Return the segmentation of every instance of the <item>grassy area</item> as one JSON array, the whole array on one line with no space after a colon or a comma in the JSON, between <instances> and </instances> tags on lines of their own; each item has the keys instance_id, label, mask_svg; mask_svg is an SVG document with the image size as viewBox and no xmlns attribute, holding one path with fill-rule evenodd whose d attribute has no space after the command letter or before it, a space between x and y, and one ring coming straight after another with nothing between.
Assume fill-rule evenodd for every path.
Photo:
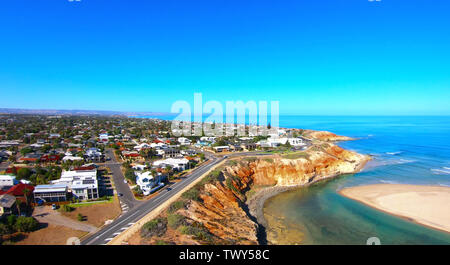
<instances>
[{"instance_id":1,"label":"grassy area","mask_svg":"<svg viewBox=\"0 0 450 265\"><path fill-rule=\"evenodd\" d=\"M306 152L302 151L298 151L296 152L288 153L280 155L284 158L289 159L293 159L304 158L309 160L309 154Z\"/></svg>"},{"instance_id":2,"label":"grassy area","mask_svg":"<svg viewBox=\"0 0 450 265\"><path fill-rule=\"evenodd\" d=\"M78 221L78 215L80 214L85 217L86 222L93 225L97 227L104 225L105 221L114 219L121 213L121 209L120 204L118 199L115 195L114 197L110 197L108 201L97 202L82 204L73 204L69 206L74 210L67 212L61 211L61 214Z\"/></svg>"},{"instance_id":3,"label":"grassy area","mask_svg":"<svg viewBox=\"0 0 450 265\"><path fill-rule=\"evenodd\" d=\"M106 200L93 201L87 202L73 203L67 205L74 208L89 206L94 204L98 204L109 203L113 202L113 198L114 197L110 196L106 198Z\"/></svg>"}]
</instances>

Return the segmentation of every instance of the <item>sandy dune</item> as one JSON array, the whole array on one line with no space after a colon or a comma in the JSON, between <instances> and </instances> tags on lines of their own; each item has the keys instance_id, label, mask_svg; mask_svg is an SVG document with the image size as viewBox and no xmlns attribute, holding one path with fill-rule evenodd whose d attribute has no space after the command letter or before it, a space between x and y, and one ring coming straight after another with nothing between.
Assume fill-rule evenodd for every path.
<instances>
[{"instance_id":1,"label":"sandy dune","mask_svg":"<svg viewBox=\"0 0 450 265\"><path fill-rule=\"evenodd\" d=\"M370 206L388 213L402 217L420 224L444 231L450 232L450 187L432 186L406 185L400 184L377 184L373 185L361 186L346 188L339 191L340 194L347 197L358 201Z\"/></svg>"}]
</instances>

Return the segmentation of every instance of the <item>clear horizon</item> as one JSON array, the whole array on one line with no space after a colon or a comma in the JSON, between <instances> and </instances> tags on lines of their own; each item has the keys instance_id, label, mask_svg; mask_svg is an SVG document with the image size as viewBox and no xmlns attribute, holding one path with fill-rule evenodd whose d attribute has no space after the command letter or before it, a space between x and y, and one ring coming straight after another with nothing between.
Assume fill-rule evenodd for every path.
<instances>
[{"instance_id":1,"label":"clear horizon","mask_svg":"<svg viewBox=\"0 0 450 265\"><path fill-rule=\"evenodd\" d=\"M284 1L280 3L268 1L199 1L188 3L184 1L130 1L84 0L80 2L58 1L29 1L22 0L4 2L0 14L0 34L6 40L0 43L0 92L5 99L0 108L114 111L129 112L170 112L171 104L178 100L192 102L194 93L201 92L205 100L230 101L280 101L280 115L334 116L450 116L450 49L450 21L448 17L450 3L443 1L429 3L420 0L371 2L360 0L336 1Z\"/></svg>"}]
</instances>

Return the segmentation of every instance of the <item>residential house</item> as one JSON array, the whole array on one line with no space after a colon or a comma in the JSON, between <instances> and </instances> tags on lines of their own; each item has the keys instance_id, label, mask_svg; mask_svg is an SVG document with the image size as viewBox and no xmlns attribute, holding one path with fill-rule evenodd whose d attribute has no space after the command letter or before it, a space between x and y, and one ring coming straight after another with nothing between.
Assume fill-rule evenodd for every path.
<instances>
[{"instance_id":1,"label":"residential house","mask_svg":"<svg viewBox=\"0 0 450 265\"><path fill-rule=\"evenodd\" d=\"M109 141L109 135L107 133L103 133L99 135L99 141L105 143Z\"/></svg>"},{"instance_id":2,"label":"residential house","mask_svg":"<svg viewBox=\"0 0 450 265\"><path fill-rule=\"evenodd\" d=\"M104 160L104 156L100 151L98 148L89 148L84 155L84 157L86 160L99 162L103 162Z\"/></svg>"},{"instance_id":3,"label":"residential house","mask_svg":"<svg viewBox=\"0 0 450 265\"><path fill-rule=\"evenodd\" d=\"M157 150L158 155L160 155L164 157L165 158L169 158L180 157L181 155L180 150L175 148L165 148Z\"/></svg>"},{"instance_id":4,"label":"residential house","mask_svg":"<svg viewBox=\"0 0 450 265\"><path fill-rule=\"evenodd\" d=\"M2 194L4 195L0 195L0 218L7 215L14 214L16 210L16 199L14 196L7 194Z\"/></svg>"},{"instance_id":5,"label":"residential house","mask_svg":"<svg viewBox=\"0 0 450 265\"><path fill-rule=\"evenodd\" d=\"M142 143L140 144L133 147L133 148L139 152L143 149L151 148L151 145L146 143Z\"/></svg>"},{"instance_id":6,"label":"residential house","mask_svg":"<svg viewBox=\"0 0 450 265\"><path fill-rule=\"evenodd\" d=\"M189 161L188 159L184 158L167 158L169 159L159 160L154 162L153 165L153 166L163 168L169 166L173 169L178 171L182 171L186 169L188 167Z\"/></svg>"},{"instance_id":7,"label":"residential house","mask_svg":"<svg viewBox=\"0 0 450 265\"><path fill-rule=\"evenodd\" d=\"M7 148L17 146L19 146L19 142L17 141L1 141L0 144L0 148Z\"/></svg>"},{"instance_id":8,"label":"residential house","mask_svg":"<svg viewBox=\"0 0 450 265\"><path fill-rule=\"evenodd\" d=\"M8 189L13 186L19 183L15 176L13 175L0 175L0 189Z\"/></svg>"},{"instance_id":9,"label":"residential house","mask_svg":"<svg viewBox=\"0 0 450 265\"><path fill-rule=\"evenodd\" d=\"M99 198L98 186L97 173L97 169L94 167L79 167L74 170L70 171L63 171L60 179L53 181L52 180L52 184L59 184L68 186L69 190L67 191L71 192L73 197L80 200L97 199Z\"/></svg>"},{"instance_id":10,"label":"residential house","mask_svg":"<svg viewBox=\"0 0 450 265\"><path fill-rule=\"evenodd\" d=\"M10 188L9 190L5 191L0 191L0 195L7 194L14 196L17 199L23 202L26 202L28 198L29 201L33 199L31 199L34 188L34 186L28 184L20 183L19 183ZM25 191L27 191L26 193L25 195Z\"/></svg>"},{"instance_id":11,"label":"residential house","mask_svg":"<svg viewBox=\"0 0 450 265\"><path fill-rule=\"evenodd\" d=\"M151 175L151 172L147 171L145 172L135 172L136 178L136 183L142 191L144 195L148 195L153 192L165 185L162 181L163 177L162 175L155 176L155 177Z\"/></svg>"},{"instance_id":12,"label":"residential house","mask_svg":"<svg viewBox=\"0 0 450 265\"><path fill-rule=\"evenodd\" d=\"M241 145L240 145L244 150L249 151L256 149L257 145L254 143L241 143Z\"/></svg>"},{"instance_id":13,"label":"residential house","mask_svg":"<svg viewBox=\"0 0 450 265\"><path fill-rule=\"evenodd\" d=\"M185 156L193 156L197 154L198 153L194 150L191 149L187 150L181 150L180 153Z\"/></svg>"},{"instance_id":14,"label":"residential house","mask_svg":"<svg viewBox=\"0 0 450 265\"><path fill-rule=\"evenodd\" d=\"M230 145L230 150L234 152L241 151L244 149L239 145Z\"/></svg>"},{"instance_id":15,"label":"residential house","mask_svg":"<svg viewBox=\"0 0 450 265\"><path fill-rule=\"evenodd\" d=\"M24 162L35 163L40 161L41 155L42 154L36 153L29 153L24 156L19 158L18 161L23 163Z\"/></svg>"},{"instance_id":16,"label":"residential house","mask_svg":"<svg viewBox=\"0 0 450 265\"><path fill-rule=\"evenodd\" d=\"M56 162L60 160L62 158L59 155L55 154L46 154L42 156L41 155L40 161L43 162Z\"/></svg>"},{"instance_id":17,"label":"residential house","mask_svg":"<svg viewBox=\"0 0 450 265\"><path fill-rule=\"evenodd\" d=\"M185 137L180 137L176 140L181 144L179 145L190 145L192 141L189 139Z\"/></svg>"},{"instance_id":18,"label":"residential house","mask_svg":"<svg viewBox=\"0 0 450 265\"><path fill-rule=\"evenodd\" d=\"M228 146L217 146L212 148L216 151L214 152L219 152L230 151L230 147Z\"/></svg>"},{"instance_id":19,"label":"residential house","mask_svg":"<svg viewBox=\"0 0 450 265\"><path fill-rule=\"evenodd\" d=\"M62 184L39 185L36 186L33 192L34 200L36 203L40 204L46 202L60 202L69 200L68 185L64 183L60 183Z\"/></svg>"}]
</instances>

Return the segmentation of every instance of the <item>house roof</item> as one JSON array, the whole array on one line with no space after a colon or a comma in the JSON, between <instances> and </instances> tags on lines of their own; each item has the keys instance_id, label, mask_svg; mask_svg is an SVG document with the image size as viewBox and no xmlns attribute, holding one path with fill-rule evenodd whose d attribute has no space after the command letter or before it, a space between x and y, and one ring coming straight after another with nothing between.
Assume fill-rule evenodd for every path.
<instances>
[{"instance_id":1,"label":"house roof","mask_svg":"<svg viewBox=\"0 0 450 265\"><path fill-rule=\"evenodd\" d=\"M3 192L0 191L0 194L8 194L14 196L23 196L24 194L24 189L28 189L30 194L34 189L34 186L22 183L18 183L20 184L15 185L8 190Z\"/></svg>"},{"instance_id":2,"label":"house roof","mask_svg":"<svg viewBox=\"0 0 450 265\"><path fill-rule=\"evenodd\" d=\"M14 204L16 200L17 199L13 196L8 194L2 194L4 195L0 195L0 206L6 208L11 208Z\"/></svg>"}]
</instances>

